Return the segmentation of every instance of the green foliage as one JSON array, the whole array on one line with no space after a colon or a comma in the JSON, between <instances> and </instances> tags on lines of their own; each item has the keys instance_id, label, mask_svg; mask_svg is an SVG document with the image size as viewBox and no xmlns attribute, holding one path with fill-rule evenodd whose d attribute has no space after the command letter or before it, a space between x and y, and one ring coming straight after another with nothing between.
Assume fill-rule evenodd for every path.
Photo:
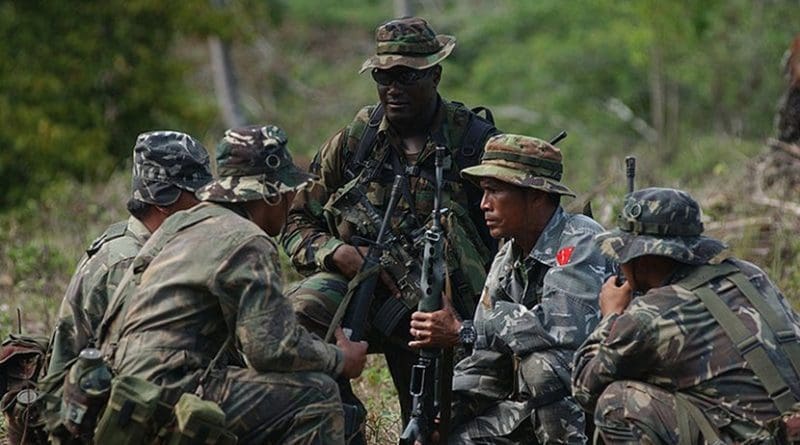
<instances>
[{"instance_id":1,"label":"green foliage","mask_svg":"<svg viewBox=\"0 0 800 445\"><path fill-rule=\"evenodd\" d=\"M189 67L170 50L182 23L178 20L181 8L194 9L200 2L157 2L149 0L82 2L79 7L69 2L32 1L0 3L0 59L0 146L0 186L5 192L0 199L0 206L22 203L25 198L38 198L43 187L55 178L70 176L81 179L106 177L120 159L128 157L137 133L155 128L180 128L190 132L199 130L210 118L208 106L189 93L183 78Z\"/></svg>"}]
</instances>

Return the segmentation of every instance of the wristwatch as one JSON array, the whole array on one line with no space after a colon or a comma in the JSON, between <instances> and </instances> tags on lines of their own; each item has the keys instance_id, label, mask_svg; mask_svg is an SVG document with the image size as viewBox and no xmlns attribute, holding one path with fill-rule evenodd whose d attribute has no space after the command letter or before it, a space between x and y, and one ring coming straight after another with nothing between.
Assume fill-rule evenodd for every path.
<instances>
[{"instance_id":1,"label":"wristwatch","mask_svg":"<svg viewBox=\"0 0 800 445\"><path fill-rule=\"evenodd\" d=\"M477 333L474 327L474 324L472 320L463 320L459 332L459 340L462 345L467 348L471 350L474 344L477 339Z\"/></svg>"}]
</instances>

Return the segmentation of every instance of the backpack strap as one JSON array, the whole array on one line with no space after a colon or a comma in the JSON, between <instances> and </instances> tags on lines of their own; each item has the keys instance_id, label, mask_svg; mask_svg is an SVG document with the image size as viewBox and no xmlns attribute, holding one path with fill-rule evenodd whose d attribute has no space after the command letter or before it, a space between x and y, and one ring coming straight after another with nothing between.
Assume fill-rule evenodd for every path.
<instances>
[{"instance_id":1,"label":"backpack strap","mask_svg":"<svg viewBox=\"0 0 800 445\"><path fill-rule=\"evenodd\" d=\"M126 272L121 283L109 301L108 307L97 329L97 335L98 344L105 338L112 323L118 316L124 316L130 298L124 298L128 292L124 291L134 285L138 285L142 275L152 261L173 237L178 232L213 216L215 209L209 205L190 212L188 218L167 218L155 233L161 234L156 239L154 235L146 245L147 250L142 249ZM114 350L119 340L122 332L117 332L112 340Z\"/></svg>"},{"instance_id":2,"label":"backpack strap","mask_svg":"<svg viewBox=\"0 0 800 445\"><path fill-rule=\"evenodd\" d=\"M755 300L763 300L762 296L736 266L728 261L716 266L710 265L701 266L692 274L675 284L691 291L696 295L726 333L762 384L780 412L784 412L790 409L797 400L775 364L769 357L764 346L759 340L744 324L733 311L707 283L717 278L724 277L733 283L738 289L751 303ZM777 338L777 332L785 332L781 328L785 324L764 301L755 307ZM790 351L785 350L785 346L779 342L778 349L788 356ZM770 321L778 325L779 331L775 331ZM768 317L761 311L772 312ZM795 366L795 360L791 361Z\"/></svg>"},{"instance_id":3,"label":"backpack strap","mask_svg":"<svg viewBox=\"0 0 800 445\"><path fill-rule=\"evenodd\" d=\"M363 163L375 143L377 136L378 128L384 116L384 109L382 104L378 103L372 111L369 119L361 134L358 146L355 152L352 156L348 157L345 162L345 172L346 180L350 181L356 178L363 168Z\"/></svg>"}]
</instances>

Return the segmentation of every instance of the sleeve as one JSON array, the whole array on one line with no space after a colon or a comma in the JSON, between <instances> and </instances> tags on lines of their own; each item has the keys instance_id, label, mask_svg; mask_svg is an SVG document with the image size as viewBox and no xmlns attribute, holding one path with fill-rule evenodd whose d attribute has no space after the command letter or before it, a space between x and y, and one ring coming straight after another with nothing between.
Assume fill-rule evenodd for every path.
<instances>
[{"instance_id":1,"label":"sleeve","mask_svg":"<svg viewBox=\"0 0 800 445\"><path fill-rule=\"evenodd\" d=\"M617 380L641 378L652 365L657 362L657 339L648 316L632 306L622 315L613 314L606 316L576 353L572 378L573 396L586 411L593 411L597 401L606 386Z\"/></svg>"},{"instance_id":2,"label":"sleeve","mask_svg":"<svg viewBox=\"0 0 800 445\"><path fill-rule=\"evenodd\" d=\"M246 242L224 261L215 274L213 285L214 293L219 295L223 313L229 325L236 335L240 349L254 369L265 372L316 371L338 376L344 364L342 351L334 345L326 343L311 334L298 324L290 302L282 295L277 263L277 252L273 244L264 236L258 236Z\"/></svg>"},{"instance_id":3,"label":"sleeve","mask_svg":"<svg viewBox=\"0 0 800 445\"><path fill-rule=\"evenodd\" d=\"M596 326L598 319L597 297L603 282L608 273L605 259L593 244L593 232L583 230L570 235L563 235L560 245L572 250L568 263L550 268L544 277L541 302L529 309L524 305L503 299L493 302L492 308L486 312L486 319L475 322L479 337L484 337L495 350L506 347L521 357L540 350L555 348L576 350Z\"/></svg>"},{"instance_id":4,"label":"sleeve","mask_svg":"<svg viewBox=\"0 0 800 445\"><path fill-rule=\"evenodd\" d=\"M337 190L343 184L344 178L345 152L349 129L345 128L334 135L322 146L316 156L318 161L312 164L311 171L320 177L308 188L297 194L289 212L286 225L281 235L280 241L295 267L300 273L307 275L319 271L331 271L330 256L344 242L330 233L323 213L323 209L333 191Z\"/></svg>"}]
</instances>

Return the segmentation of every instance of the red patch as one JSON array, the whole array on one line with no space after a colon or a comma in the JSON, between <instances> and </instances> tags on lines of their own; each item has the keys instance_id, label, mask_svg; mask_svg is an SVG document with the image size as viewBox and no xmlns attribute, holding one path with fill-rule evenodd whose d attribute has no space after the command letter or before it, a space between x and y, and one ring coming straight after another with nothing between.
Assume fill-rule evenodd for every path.
<instances>
[{"instance_id":1,"label":"red patch","mask_svg":"<svg viewBox=\"0 0 800 445\"><path fill-rule=\"evenodd\" d=\"M571 247L567 247L560 249L556 255L556 260L558 265L562 266L569 263L572 254L574 250L574 246L569 246Z\"/></svg>"}]
</instances>

